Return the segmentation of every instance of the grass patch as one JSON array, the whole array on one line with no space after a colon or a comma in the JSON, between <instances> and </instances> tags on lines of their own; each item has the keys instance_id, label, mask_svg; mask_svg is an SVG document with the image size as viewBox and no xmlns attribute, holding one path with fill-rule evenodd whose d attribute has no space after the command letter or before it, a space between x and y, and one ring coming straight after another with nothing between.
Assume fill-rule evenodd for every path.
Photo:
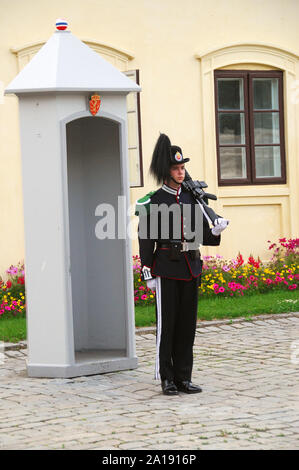
<instances>
[{"instance_id":1,"label":"grass patch","mask_svg":"<svg viewBox=\"0 0 299 470\"><path fill-rule=\"evenodd\" d=\"M208 298L200 298L198 306L198 320L204 320L225 319L243 317L250 319L251 316L262 314L268 314L285 313L299 311L299 291L277 291L279 290L260 294L255 294L241 297L223 298L217 296ZM138 327L150 326L155 324L155 306L139 306L135 308L135 322Z\"/></svg>"},{"instance_id":2,"label":"grass patch","mask_svg":"<svg viewBox=\"0 0 299 470\"><path fill-rule=\"evenodd\" d=\"M151 305L149 306L135 306L135 325L138 327L154 326L156 323L155 310L155 306Z\"/></svg>"},{"instance_id":3,"label":"grass patch","mask_svg":"<svg viewBox=\"0 0 299 470\"><path fill-rule=\"evenodd\" d=\"M299 291L274 291L266 293L250 295L242 297L226 298L217 297L203 298L199 298L198 313L198 320L204 320L225 319L243 317L249 320L252 316L266 313L270 314L294 312L299 311ZM25 315L20 315L14 316L10 314L0 315L0 341L9 342L17 342L22 340L26 340L26 319ZM155 316L155 306L135 306L135 323L137 327L154 326L156 321Z\"/></svg>"},{"instance_id":4,"label":"grass patch","mask_svg":"<svg viewBox=\"0 0 299 470\"><path fill-rule=\"evenodd\" d=\"M18 342L22 340L26 340L27 329L26 328L26 318L24 314L22 314L15 316L8 314L4 315L0 317L0 340L6 342L14 342L12 343Z\"/></svg>"}]
</instances>

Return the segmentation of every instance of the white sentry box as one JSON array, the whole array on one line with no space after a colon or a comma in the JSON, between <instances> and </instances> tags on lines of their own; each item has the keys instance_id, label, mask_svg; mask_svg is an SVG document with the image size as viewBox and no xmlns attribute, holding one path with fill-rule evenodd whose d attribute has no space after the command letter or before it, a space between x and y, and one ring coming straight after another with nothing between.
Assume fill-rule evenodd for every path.
<instances>
[{"instance_id":1,"label":"white sentry box","mask_svg":"<svg viewBox=\"0 0 299 470\"><path fill-rule=\"evenodd\" d=\"M129 192L126 95L130 92L139 92L141 88L68 31L56 31L36 55L6 88L5 94L14 93L19 97L25 237L25 267L28 338L28 375L32 377L73 377L136 368L133 286L131 244L128 238L100 239L96 234L96 226L99 219L96 208L101 204L111 204L115 209L116 219L121 219L125 227L128 223ZM89 98L94 92L101 96L100 110L94 117L89 110ZM125 203L118 205L119 195Z\"/></svg>"}]
</instances>

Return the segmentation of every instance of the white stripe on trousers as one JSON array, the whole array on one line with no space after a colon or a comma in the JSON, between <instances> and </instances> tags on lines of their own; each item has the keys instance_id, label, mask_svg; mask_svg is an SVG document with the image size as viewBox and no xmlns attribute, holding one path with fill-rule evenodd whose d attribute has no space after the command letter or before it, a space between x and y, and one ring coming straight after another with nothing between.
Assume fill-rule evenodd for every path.
<instances>
[{"instance_id":1,"label":"white stripe on trousers","mask_svg":"<svg viewBox=\"0 0 299 470\"><path fill-rule=\"evenodd\" d=\"M156 277L156 304L157 316L156 323L157 321L156 328L157 333L156 344L156 356L155 375L155 379L160 379L159 354L160 345L161 339L162 315L161 294L161 277Z\"/></svg>"}]
</instances>

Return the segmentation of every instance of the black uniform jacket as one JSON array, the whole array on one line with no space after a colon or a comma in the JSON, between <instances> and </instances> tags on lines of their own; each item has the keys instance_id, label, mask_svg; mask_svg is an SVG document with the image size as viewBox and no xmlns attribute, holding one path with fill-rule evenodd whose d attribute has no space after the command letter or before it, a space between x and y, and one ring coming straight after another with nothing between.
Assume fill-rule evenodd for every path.
<instances>
[{"instance_id":1,"label":"black uniform jacket","mask_svg":"<svg viewBox=\"0 0 299 470\"><path fill-rule=\"evenodd\" d=\"M160 247L159 244L165 244L174 239L172 234L178 235L174 230L174 224L178 217L169 211L169 234L168 238L161 238L165 233L161 235L161 216L159 213L158 224L158 228L156 236L151 238L150 229L150 212L154 205L166 204L168 206L175 204L179 204L180 210L175 213L179 215L181 224L180 237L174 240L186 241L184 227L184 216L185 212L183 208L185 204L191 205L190 209L191 215L191 229L195 234L195 207L198 203L194 199L189 191L185 191L181 187L176 191L165 184L161 188L151 195L148 209L148 213L140 213L138 238L141 262L141 267L146 266L151 269L151 273L153 277L158 276L182 280L190 280L194 277L200 276L202 269L202 261L199 256L194 259L189 251L184 251L179 253L179 259L174 261L170 259L170 247ZM221 237L213 235L207 219L203 216L201 219L202 226L202 245L219 246ZM141 226L146 222L146 228ZM143 236L146 232L146 238Z\"/></svg>"}]
</instances>

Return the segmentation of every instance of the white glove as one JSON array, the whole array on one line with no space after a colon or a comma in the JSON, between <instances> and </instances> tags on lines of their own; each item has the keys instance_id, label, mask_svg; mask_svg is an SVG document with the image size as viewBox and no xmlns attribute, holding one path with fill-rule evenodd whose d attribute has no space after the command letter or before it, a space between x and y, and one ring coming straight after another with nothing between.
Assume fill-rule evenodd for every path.
<instances>
[{"instance_id":1,"label":"white glove","mask_svg":"<svg viewBox=\"0 0 299 470\"><path fill-rule=\"evenodd\" d=\"M222 231L226 228L229 223L229 220L222 218L217 218L214 223L215 225L211 230L213 235L218 236L219 236Z\"/></svg>"},{"instance_id":2,"label":"white glove","mask_svg":"<svg viewBox=\"0 0 299 470\"><path fill-rule=\"evenodd\" d=\"M146 281L147 287L153 291L157 290L156 289L156 279L154 278L151 279Z\"/></svg>"}]
</instances>

